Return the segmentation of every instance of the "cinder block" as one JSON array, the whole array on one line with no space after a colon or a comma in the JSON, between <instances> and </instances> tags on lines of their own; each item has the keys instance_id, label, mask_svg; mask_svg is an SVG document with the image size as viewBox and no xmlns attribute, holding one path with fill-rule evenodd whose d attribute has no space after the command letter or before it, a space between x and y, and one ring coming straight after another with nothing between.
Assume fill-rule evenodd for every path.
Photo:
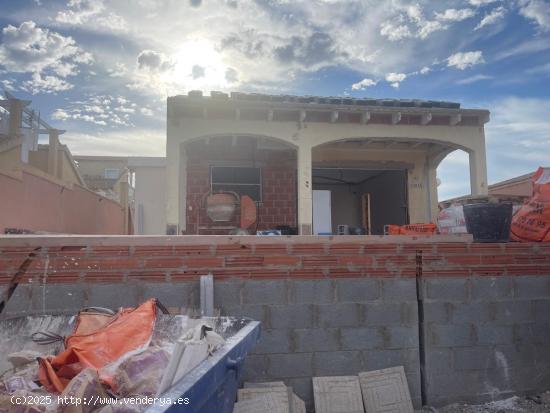
<instances>
[{"instance_id":1,"label":"cinder block","mask_svg":"<svg viewBox=\"0 0 550 413\"><path fill-rule=\"evenodd\" d=\"M452 349L446 348L431 348L425 352L425 360L427 371L432 372L449 372L452 368Z\"/></svg>"},{"instance_id":2,"label":"cinder block","mask_svg":"<svg viewBox=\"0 0 550 413\"><path fill-rule=\"evenodd\" d=\"M516 300L512 301L503 301L495 303L496 313L496 322L505 324L523 322L533 322L535 318L534 306L532 301L526 300Z\"/></svg>"},{"instance_id":3,"label":"cinder block","mask_svg":"<svg viewBox=\"0 0 550 413\"><path fill-rule=\"evenodd\" d=\"M288 305L278 306L280 305L269 306L271 326L273 328L309 328L313 326L313 305L307 304L298 304L296 305Z\"/></svg>"},{"instance_id":4,"label":"cinder block","mask_svg":"<svg viewBox=\"0 0 550 413\"><path fill-rule=\"evenodd\" d=\"M550 297L550 277L546 276L522 276L520 277L515 277L514 282L514 293L516 298L546 298Z\"/></svg>"},{"instance_id":5,"label":"cinder block","mask_svg":"<svg viewBox=\"0 0 550 413\"><path fill-rule=\"evenodd\" d=\"M416 279L414 278L399 279L393 278L383 278L381 281L381 295L383 300L388 301L396 301L400 302L407 301L417 301L416 284Z\"/></svg>"},{"instance_id":6,"label":"cinder block","mask_svg":"<svg viewBox=\"0 0 550 413\"><path fill-rule=\"evenodd\" d=\"M260 381L265 380L269 378L268 373L269 359L264 355L248 354L245 359L243 371L243 381Z\"/></svg>"},{"instance_id":7,"label":"cinder block","mask_svg":"<svg viewBox=\"0 0 550 413\"><path fill-rule=\"evenodd\" d=\"M476 395L487 390L489 384L484 381L485 372L481 370L463 370L461 371L454 370L445 372L429 372L427 378L428 385L427 388L427 404L437 406L448 404L458 401L472 401Z\"/></svg>"},{"instance_id":8,"label":"cinder block","mask_svg":"<svg viewBox=\"0 0 550 413\"><path fill-rule=\"evenodd\" d=\"M32 304L31 300L32 296L32 287L27 285L19 285L15 290L4 309L4 312L0 316L0 317L15 316L20 316L30 314L32 311Z\"/></svg>"},{"instance_id":9,"label":"cinder block","mask_svg":"<svg viewBox=\"0 0 550 413\"><path fill-rule=\"evenodd\" d=\"M284 329L262 329L260 339L257 345L253 349L254 354L276 353L288 353L290 350L290 330Z\"/></svg>"},{"instance_id":10,"label":"cinder block","mask_svg":"<svg viewBox=\"0 0 550 413\"><path fill-rule=\"evenodd\" d=\"M244 281L240 280L232 280L230 281L214 281L214 307L217 308L229 306L230 307L237 306L242 304L242 293Z\"/></svg>"},{"instance_id":11,"label":"cinder block","mask_svg":"<svg viewBox=\"0 0 550 413\"><path fill-rule=\"evenodd\" d=\"M122 283L120 284L90 284L87 290L88 292L88 306L95 306L111 308L128 307L135 306L140 304L138 297L138 289L136 283Z\"/></svg>"},{"instance_id":12,"label":"cinder block","mask_svg":"<svg viewBox=\"0 0 550 413\"><path fill-rule=\"evenodd\" d=\"M277 304L281 305L287 303L287 290L288 288L286 280L245 280L243 288L243 304Z\"/></svg>"},{"instance_id":13,"label":"cinder block","mask_svg":"<svg viewBox=\"0 0 550 413\"><path fill-rule=\"evenodd\" d=\"M534 336L533 340L535 344L542 346L550 346L550 321L546 323L539 323L535 326L533 330Z\"/></svg>"},{"instance_id":14,"label":"cinder block","mask_svg":"<svg viewBox=\"0 0 550 413\"><path fill-rule=\"evenodd\" d=\"M350 375L356 374L364 369L364 367L360 351L337 351L333 352L318 352L314 353L314 375L319 376Z\"/></svg>"},{"instance_id":15,"label":"cinder block","mask_svg":"<svg viewBox=\"0 0 550 413\"><path fill-rule=\"evenodd\" d=\"M361 323L362 314L362 309L359 304L349 303L344 304L321 305L315 306L317 313L317 326L321 328L340 327L350 327L359 326Z\"/></svg>"},{"instance_id":16,"label":"cinder block","mask_svg":"<svg viewBox=\"0 0 550 413\"><path fill-rule=\"evenodd\" d=\"M397 303L393 302L389 303L385 302L377 302L375 303L370 303L363 306L365 315L365 325L373 326L401 325L404 316L401 303Z\"/></svg>"},{"instance_id":17,"label":"cinder block","mask_svg":"<svg viewBox=\"0 0 550 413\"><path fill-rule=\"evenodd\" d=\"M459 348L453 349L454 363L454 369L459 371L462 370L487 370L495 367L495 359L492 347L471 346L473 347Z\"/></svg>"},{"instance_id":18,"label":"cinder block","mask_svg":"<svg viewBox=\"0 0 550 413\"><path fill-rule=\"evenodd\" d=\"M289 353L287 354L276 354L268 355L269 362L268 373L271 378L280 378L309 377L313 376L313 353Z\"/></svg>"},{"instance_id":19,"label":"cinder block","mask_svg":"<svg viewBox=\"0 0 550 413\"><path fill-rule=\"evenodd\" d=\"M436 323L445 324L450 322L452 311L452 304L447 302L431 301L423 301L424 322L429 323Z\"/></svg>"},{"instance_id":20,"label":"cinder block","mask_svg":"<svg viewBox=\"0 0 550 413\"><path fill-rule=\"evenodd\" d=\"M378 328L370 327L372 328L364 327L355 327L353 328L341 328L340 330L342 347L343 350L360 350L382 348L384 344L384 340Z\"/></svg>"},{"instance_id":21,"label":"cinder block","mask_svg":"<svg viewBox=\"0 0 550 413\"><path fill-rule=\"evenodd\" d=\"M494 320L495 316L495 311L492 303L480 302L472 302L460 303L456 302L452 304L452 322L456 324L468 324L477 323L482 324Z\"/></svg>"},{"instance_id":22,"label":"cinder block","mask_svg":"<svg viewBox=\"0 0 550 413\"><path fill-rule=\"evenodd\" d=\"M378 370L398 366L404 366L406 374L419 374L420 369L419 358L419 353L417 349L396 349L392 350L384 349L378 350L368 350L362 352L363 358L365 365L365 371Z\"/></svg>"},{"instance_id":23,"label":"cinder block","mask_svg":"<svg viewBox=\"0 0 550 413\"><path fill-rule=\"evenodd\" d=\"M513 293L513 277L475 277L471 279L472 285L472 299L477 300L490 300L511 298Z\"/></svg>"},{"instance_id":24,"label":"cinder block","mask_svg":"<svg viewBox=\"0 0 550 413\"><path fill-rule=\"evenodd\" d=\"M424 279L424 283L426 293L425 298L441 301L466 301L468 298L468 278L431 278L429 279Z\"/></svg>"},{"instance_id":25,"label":"cinder block","mask_svg":"<svg viewBox=\"0 0 550 413\"><path fill-rule=\"evenodd\" d=\"M298 304L308 304L312 303L319 304L324 304L333 303L335 299L335 293L334 282L331 280L293 280L289 281L291 288L291 301Z\"/></svg>"},{"instance_id":26,"label":"cinder block","mask_svg":"<svg viewBox=\"0 0 550 413\"><path fill-rule=\"evenodd\" d=\"M405 326L390 326L386 327L383 327L386 332L382 334L387 334L389 337L389 342L386 347L390 349L411 348L418 348L419 339L418 336L418 327L416 326L411 327Z\"/></svg>"},{"instance_id":27,"label":"cinder block","mask_svg":"<svg viewBox=\"0 0 550 413\"><path fill-rule=\"evenodd\" d=\"M477 340L477 332L475 326L470 324L451 325L432 324L427 326L427 330L428 345L436 347L450 347L475 345Z\"/></svg>"},{"instance_id":28,"label":"cinder block","mask_svg":"<svg viewBox=\"0 0 550 413\"><path fill-rule=\"evenodd\" d=\"M292 334L294 349L295 352L329 351L336 351L341 349L340 338L340 329L295 329Z\"/></svg>"},{"instance_id":29,"label":"cinder block","mask_svg":"<svg viewBox=\"0 0 550 413\"><path fill-rule=\"evenodd\" d=\"M514 340L514 334L512 325L507 325L487 324L482 326L478 326L477 329L478 344L482 345L511 344Z\"/></svg>"},{"instance_id":30,"label":"cinder block","mask_svg":"<svg viewBox=\"0 0 550 413\"><path fill-rule=\"evenodd\" d=\"M338 301L343 303L347 302L362 303L378 299L380 296L380 285L379 280L371 278L351 278L349 279L340 279L336 280L337 295Z\"/></svg>"},{"instance_id":31,"label":"cinder block","mask_svg":"<svg viewBox=\"0 0 550 413\"><path fill-rule=\"evenodd\" d=\"M270 323L270 315L269 313L270 307L265 305L241 305L241 306L222 308L222 315L232 316L237 317L247 317L262 323L262 328L271 328Z\"/></svg>"},{"instance_id":32,"label":"cinder block","mask_svg":"<svg viewBox=\"0 0 550 413\"><path fill-rule=\"evenodd\" d=\"M541 300L537 300L533 301L535 308L535 321L538 322L546 322L548 319L550 312L550 299L545 299Z\"/></svg>"},{"instance_id":33,"label":"cinder block","mask_svg":"<svg viewBox=\"0 0 550 413\"><path fill-rule=\"evenodd\" d=\"M494 348L494 359L495 367L504 370L515 368L521 369L534 368L536 364L536 346L532 343L524 343L526 344L514 345L499 345Z\"/></svg>"},{"instance_id":34,"label":"cinder block","mask_svg":"<svg viewBox=\"0 0 550 413\"><path fill-rule=\"evenodd\" d=\"M161 303L168 307L199 308L200 304L200 298L199 281L187 281L185 282L161 283L140 283L140 287L142 288L144 298L154 297L159 299ZM215 308L219 308L217 304Z\"/></svg>"}]
</instances>

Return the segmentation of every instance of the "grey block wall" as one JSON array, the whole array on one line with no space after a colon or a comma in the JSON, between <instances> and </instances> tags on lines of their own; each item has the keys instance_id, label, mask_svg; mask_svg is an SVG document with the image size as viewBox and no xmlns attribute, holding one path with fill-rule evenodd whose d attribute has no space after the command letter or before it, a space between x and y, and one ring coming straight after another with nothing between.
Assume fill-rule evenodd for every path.
<instances>
[{"instance_id":1,"label":"grey block wall","mask_svg":"<svg viewBox=\"0 0 550 413\"><path fill-rule=\"evenodd\" d=\"M244 380L256 381L282 380L293 386L298 395L305 400L310 409L313 405L312 376L352 375L364 371L400 365L404 365L415 406L420 406L420 388L416 288L414 279L377 278L354 278L349 279L303 280L272 280L220 281L215 283L215 306L222 308L222 314L251 317L262 321L262 334L260 342L252 354L248 356L245 365Z\"/></svg>"},{"instance_id":2,"label":"grey block wall","mask_svg":"<svg viewBox=\"0 0 550 413\"><path fill-rule=\"evenodd\" d=\"M503 398L515 394L527 394L547 390L550 382L550 276L500 276L498 277L438 278L424 280L424 303L427 386L427 395L430 405L440 405L459 401L468 402L478 402Z\"/></svg>"}]
</instances>

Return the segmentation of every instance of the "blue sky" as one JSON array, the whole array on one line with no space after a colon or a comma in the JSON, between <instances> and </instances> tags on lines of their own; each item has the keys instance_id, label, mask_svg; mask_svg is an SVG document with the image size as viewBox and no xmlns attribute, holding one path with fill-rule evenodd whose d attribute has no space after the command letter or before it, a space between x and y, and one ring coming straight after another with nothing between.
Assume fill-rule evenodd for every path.
<instances>
[{"instance_id":1,"label":"blue sky","mask_svg":"<svg viewBox=\"0 0 550 413\"><path fill-rule=\"evenodd\" d=\"M77 154L136 155L164 156L165 150L165 97L195 89L340 96L431 99L462 102L463 107L486 108L493 114L486 128L489 184L535 170L539 166L550 166L550 0L254 0L0 0L0 84L16 96L33 100L33 107L41 110L41 116L55 126L68 131L61 139ZM469 193L468 160L464 153L454 152L445 159L438 170L440 199Z\"/></svg>"}]
</instances>

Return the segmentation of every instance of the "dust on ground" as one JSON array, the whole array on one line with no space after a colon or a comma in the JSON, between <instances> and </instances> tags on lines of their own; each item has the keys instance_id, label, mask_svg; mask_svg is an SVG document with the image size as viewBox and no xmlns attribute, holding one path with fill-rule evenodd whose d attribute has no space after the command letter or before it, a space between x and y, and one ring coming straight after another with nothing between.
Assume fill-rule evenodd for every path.
<instances>
[{"instance_id":1,"label":"dust on ground","mask_svg":"<svg viewBox=\"0 0 550 413\"><path fill-rule=\"evenodd\" d=\"M419 413L522 413L526 412L539 413L550 413L550 390L537 396L521 397L515 396L507 399L485 403L486 404L473 405L458 403L439 408L425 408L419 411Z\"/></svg>"}]
</instances>

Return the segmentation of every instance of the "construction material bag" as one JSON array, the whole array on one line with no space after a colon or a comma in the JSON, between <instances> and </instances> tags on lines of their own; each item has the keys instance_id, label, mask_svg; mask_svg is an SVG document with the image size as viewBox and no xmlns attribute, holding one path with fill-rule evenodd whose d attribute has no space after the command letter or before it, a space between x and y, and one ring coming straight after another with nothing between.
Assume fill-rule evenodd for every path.
<instances>
[{"instance_id":1,"label":"construction material bag","mask_svg":"<svg viewBox=\"0 0 550 413\"><path fill-rule=\"evenodd\" d=\"M441 210L438 215L438 230L440 234L466 234L467 232L466 224L462 205L452 205L448 207Z\"/></svg>"},{"instance_id":2,"label":"construction material bag","mask_svg":"<svg viewBox=\"0 0 550 413\"><path fill-rule=\"evenodd\" d=\"M148 347L151 339L156 318L156 300L150 299L138 307L122 309L114 315L80 313L73 333L64 340L65 350L55 357L39 358L39 379L43 386L52 393L62 393L65 388L71 380L87 367L98 371L101 382L116 390L113 385L113 376L117 366L129 356L139 354Z\"/></svg>"},{"instance_id":3,"label":"construction material bag","mask_svg":"<svg viewBox=\"0 0 550 413\"><path fill-rule=\"evenodd\" d=\"M537 242L550 242L550 168L544 168L540 167L532 177L533 183L533 194L530 200L519 208L512 218L511 229L511 239L515 241L528 242L536 241Z\"/></svg>"},{"instance_id":4,"label":"construction material bag","mask_svg":"<svg viewBox=\"0 0 550 413\"><path fill-rule=\"evenodd\" d=\"M433 235L436 233L437 227L434 223L417 223L415 224L401 225L387 225L384 232L388 235Z\"/></svg>"}]
</instances>

